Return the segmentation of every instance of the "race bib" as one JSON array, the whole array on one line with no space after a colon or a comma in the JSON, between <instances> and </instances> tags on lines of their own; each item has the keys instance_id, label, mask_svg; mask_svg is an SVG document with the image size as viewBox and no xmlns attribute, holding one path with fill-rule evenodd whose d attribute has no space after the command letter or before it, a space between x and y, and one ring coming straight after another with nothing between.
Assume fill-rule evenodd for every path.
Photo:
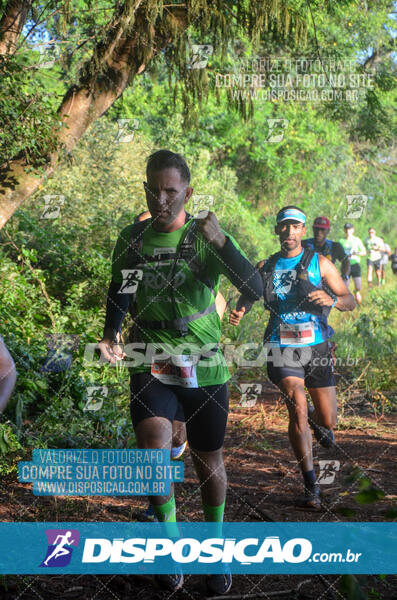
<instances>
[{"instance_id":1,"label":"race bib","mask_svg":"<svg viewBox=\"0 0 397 600\"><path fill-rule=\"evenodd\" d=\"M314 324L310 322L305 323L290 324L282 323L280 325L280 343L284 345L297 345L295 344L307 345L313 343L315 339Z\"/></svg>"},{"instance_id":2,"label":"race bib","mask_svg":"<svg viewBox=\"0 0 397 600\"><path fill-rule=\"evenodd\" d=\"M154 359L151 366L151 374L164 384L169 385L176 385L187 388L198 388L196 368L196 364L193 364L194 357L183 355L179 355L171 358L163 359Z\"/></svg>"}]
</instances>

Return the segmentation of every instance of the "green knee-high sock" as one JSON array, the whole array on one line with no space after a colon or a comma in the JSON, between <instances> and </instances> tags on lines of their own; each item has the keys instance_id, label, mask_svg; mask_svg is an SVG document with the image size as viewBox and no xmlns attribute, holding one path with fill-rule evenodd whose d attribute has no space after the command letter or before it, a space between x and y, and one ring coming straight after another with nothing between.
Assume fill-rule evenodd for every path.
<instances>
[{"instance_id":1,"label":"green knee-high sock","mask_svg":"<svg viewBox=\"0 0 397 600\"><path fill-rule=\"evenodd\" d=\"M161 505L152 505L158 521L165 524L165 530L168 537L179 537L179 532L178 528L176 524L176 509L175 498L174 493L168 501Z\"/></svg>"},{"instance_id":2,"label":"green knee-high sock","mask_svg":"<svg viewBox=\"0 0 397 600\"><path fill-rule=\"evenodd\" d=\"M225 500L221 505L217 506L210 506L203 502L202 502L205 521L208 522L214 522L218 523L217 532L217 536L222 536L222 530L223 520L225 505Z\"/></svg>"}]
</instances>

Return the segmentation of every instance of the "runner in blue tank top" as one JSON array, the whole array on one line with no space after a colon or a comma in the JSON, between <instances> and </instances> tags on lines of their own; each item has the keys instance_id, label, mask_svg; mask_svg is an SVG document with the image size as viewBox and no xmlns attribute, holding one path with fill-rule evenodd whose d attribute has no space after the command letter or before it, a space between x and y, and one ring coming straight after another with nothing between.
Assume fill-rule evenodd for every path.
<instances>
[{"instance_id":1,"label":"runner in blue tank top","mask_svg":"<svg viewBox=\"0 0 397 600\"><path fill-rule=\"evenodd\" d=\"M311 426L317 440L326 448L334 446L334 435L332 430L336 423L337 410L333 363L328 341L334 332L327 322L328 309L334 307L341 311L352 311L356 305L354 299L332 262L323 256L311 250L302 248L301 241L306 232L306 216L298 207L289 206L280 210L277 215L275 231L280 240L281 251L266 261L260 261L257 266L263 278L265 307L271 312L264 340L268 348L267 367L269 379L281 390L289 412L289 438L303 475L305 492L303 498L298 498L296 504L299 508L315 510L321 508L319 486L313 468ZM252 307L252 303L242 295L230 317L230 324L238 325L242 317ZM305 386L308 390L314 406L306 401Z\"/></svg>"}]
</instances>

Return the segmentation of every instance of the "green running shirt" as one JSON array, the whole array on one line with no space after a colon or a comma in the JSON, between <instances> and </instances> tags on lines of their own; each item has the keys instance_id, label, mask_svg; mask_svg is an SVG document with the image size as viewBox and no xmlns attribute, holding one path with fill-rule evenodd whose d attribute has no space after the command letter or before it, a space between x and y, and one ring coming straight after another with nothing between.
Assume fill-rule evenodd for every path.
<instances>
[{"instance_id":1,"label":"green running shirt","mask_svg":"<svg viewBox=\"0 0 397 600\"><path fill-rule=\"evenodd\" d=\"M206 274L214 283L214 294L200 281L196 279L184 260L179 261L176 269L174 293L177 316L186 316L201 310L212 304L219 288L221 274L228 275L226 265L213 246L199 234L195 246L201 260L206 266ZM219 343L221 335L221 321L216 310L189 323L189 334L181 338L176 331L138 328L141 342L164 345L171 355L176 355L198 353L202 354L207 353ZM149 263L135 267L143 270L143 279L139 281L136 293L136 315L143 320L171 320L175 318L171 296L171 287L167 280L170 276L174 260L168 259L159 263ZM179 242L184 235L191 221L175 231L169 233L159 232L153 229L149 221L143 235L142 254L151 256L168 252L170 248L177 248ZM214 356L200 359L197 365L197 382L199 387L224 383L231 377L220 349ZM112 258L112 279L117 283L123 283L122 270L127 268L126 262L133 224L129 225L121 233L117 241ZM145 348L133 356L137 358L136 366L130 367L130 373L150 372L151 368L150 364L139 364L145 354ZM223 231L226 236L245 258L248 259L232 236Z\"/></svg>"},{"instance_id":2,"label":"green running shirt","mask_svg":"<svg viewBox=\"0 0 397 600\"><path fill-rule=\"evenodd\" d=\"M360 239L360 238L354 236L350 239L343 238L338 241L343 247L347 255L351 255L351 252L356 252L356 253L365 251L364 245ZM356 255L350 258L350 264L352 265L356 264L360 264L360 256Z\"/></svg>"}]
</instances>

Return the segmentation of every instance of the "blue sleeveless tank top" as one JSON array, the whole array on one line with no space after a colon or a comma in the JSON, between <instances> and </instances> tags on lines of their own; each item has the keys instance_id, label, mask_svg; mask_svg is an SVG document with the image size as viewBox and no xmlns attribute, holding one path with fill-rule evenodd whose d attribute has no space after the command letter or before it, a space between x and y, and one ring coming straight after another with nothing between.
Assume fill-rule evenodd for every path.
<instances>
[{"instance_id":1,"label":"blue sleeveless tank top","mask_svg":"<svg viewBox=\"0 0 397 600\"><path fill-rule=\"evenodd\" d=\"M296 267L303 256L303 249L300 255L290 258L279 257L276 263L273 281L274 290L278 299L278 308L276 315L272 310L267 331L271 333L269 341L274 345L282 347L288 346L299 347L319 344L330 338L335 333L329 325L325 316L318 316L299 310L300 301L292 284L297 274ZM309 281L321 289L321 276L317 252L308 265L308 273Z\"/></svg>"}]
</instances>

